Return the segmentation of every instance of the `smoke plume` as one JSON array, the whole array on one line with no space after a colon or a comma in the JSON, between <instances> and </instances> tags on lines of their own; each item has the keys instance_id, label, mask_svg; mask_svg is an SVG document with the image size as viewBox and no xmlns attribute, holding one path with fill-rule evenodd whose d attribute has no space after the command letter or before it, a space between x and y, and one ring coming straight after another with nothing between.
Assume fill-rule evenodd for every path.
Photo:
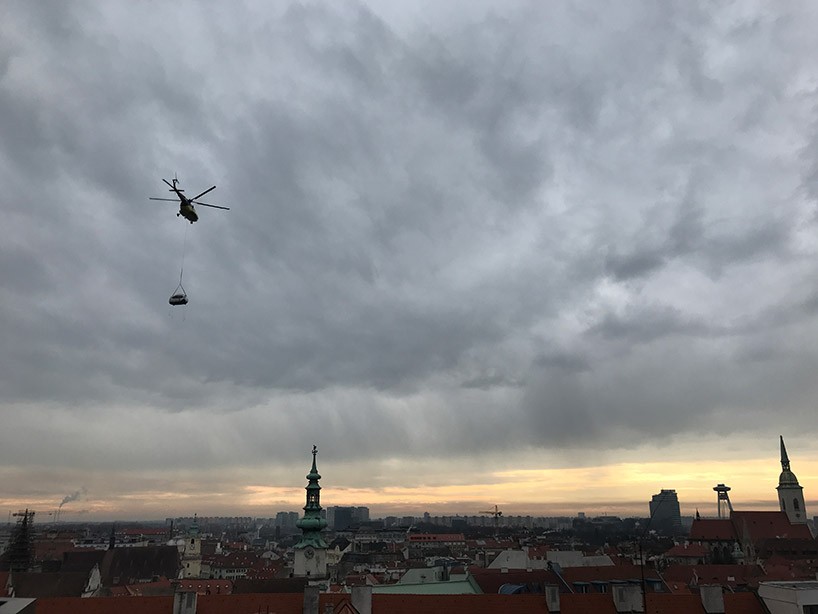
<instances>
[{"instance_id":1,"label":"smoke plume","mask_svg":"<svg viewBox=\"0 0 818 614\"><path fill-rule=\"evenodd\" d=\"M58 509L60 509L67 503L72 502L77 500L81 497L87 494L87 487L82 487L81 489L75 492L64 497L60 504Z\"/></svg>"}]
</instances>

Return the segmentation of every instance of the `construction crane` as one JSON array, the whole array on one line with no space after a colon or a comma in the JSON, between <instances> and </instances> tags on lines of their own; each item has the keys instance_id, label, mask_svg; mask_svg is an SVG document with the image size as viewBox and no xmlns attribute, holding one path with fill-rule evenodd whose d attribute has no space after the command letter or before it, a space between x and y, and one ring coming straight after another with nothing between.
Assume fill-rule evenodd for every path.
<instances>
[{"instance_id":1,"label":"construction crane","mask_svg":"<svg viewBox=\"0 0 818 614\"><path fill-rule=\"evenodd\" d=\"M499 519L502 515L502 510L501 512L496 504L494 510L488 511L480 511L479 514L485 514L493 516L494 530L495 537L499 536L498 535L499 523Z\"/></svg>"},{"instance_id":2,"label":"construction crane","mask_svg":"<svg viewBox=\"0 0 818 614\"><path fill-rule=\"evenodd\" d=\"M34 537L33 522L36 511L25 509L11 515L17 519L17 525L13 531L11 537L8 550L9 570L13 572L26 572L30 569L33 558L33 541Z\"/></svg>"}]
</instances>

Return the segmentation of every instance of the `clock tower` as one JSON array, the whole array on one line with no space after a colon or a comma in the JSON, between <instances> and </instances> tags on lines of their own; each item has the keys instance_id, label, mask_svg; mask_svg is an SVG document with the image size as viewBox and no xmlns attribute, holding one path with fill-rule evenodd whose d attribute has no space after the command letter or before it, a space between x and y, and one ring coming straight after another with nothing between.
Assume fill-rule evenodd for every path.
<instances>
[{"instance_id":1,"label":"clock tower","mask_svg":"<svg viewBox=\"0 0 818 614\"><path fill-rule=\"evenodd\" d=\"M294 554L293 575L297 577L306 577L318 579L324 579L327 575L327 561L326 557L327 545L320 532L327 526L327 521L321 517L320 494L321 487L318 482L321 478L316 465L317 447L313 446L313 459L310 473L306 477L309 483L306 487L306 501L304 517L295 524L303 532L299 541L294 547Z\"/></svg>"}]
</instances>

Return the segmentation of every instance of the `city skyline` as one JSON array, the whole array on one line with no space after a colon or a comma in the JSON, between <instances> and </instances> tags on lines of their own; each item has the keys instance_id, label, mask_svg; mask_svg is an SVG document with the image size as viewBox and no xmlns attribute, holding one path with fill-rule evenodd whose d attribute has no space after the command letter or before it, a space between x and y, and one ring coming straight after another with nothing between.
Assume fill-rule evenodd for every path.
<instances>
[{"instance_id":1,"label":"city skyline","mask_svg":"<svg viewBox=\"0 0 818 614\"><path fill-rule=\"evenodd\" d=\"M332 466L322 468L322 506L367 506L375 517L415 515L421 517L425 511L435 515L477 515L498 505L505 515L558 516L576 516L580 511L588 515L649 516L649 500L662 489L677 490L682 516L717 516L717 496L706 476L721 476L720 470L735 466L728 461L690 465L690 476L686 479L677 476L675 484L658 485L641 500L616 499L613 495L618 483L605 484L607 476L613 472L629 482L641 482L643 488L672 468L679 469L679 461L665 464L658 463L646 474L644 464L633 463L616 466L518 471L505 483L497 484L498 499L486 498L486 484L464 484L456 488L445 486L412 489L395 487L381 490L380 499L369 489L332 488ZM187 503L172 503L174 493L152 493L144 498L153 502L148 508L140 508L133 493L128 493L123 500L133 502L132 510L112 508L110 502L98 501L84 489L63 498L71 500L59 505L61 519L91 520L96 517L100 520L130 519L157 520L172 516L239 516L268 517L279 511L300 511L304 504L304 487L251 486L247 489L245 506L237 508L234 495L229 503L213 504L219 498L205 494L194 498L186 496ZM731 501L736 509L766 511L779 509L775 488L780 470L779 458L742 462L742 471L729 480ZM17 506L2 502L10 511L27 507L49 513L51 500L21 500ZM808 514L818 513L818 499L812 500L810 495L816 481L808 477L799 481L805 489ZM803 475L818 475L818 464L793 460L795 472L803 465ZM570 499L570 484L583 483L590 497ZM528 493L530 500L508 501L508 492ZM770 476L770 486L766 493L759 486L759 476ZM541 489L545 493L540 501L533 493ZM141 516L133 510L151 509Z\"/></svg>"},{"instance_id":2,"label":"city skyline","mask_svg":"<svg viewBox=\"0 0 818 614\"><path fill-rule=\"evenodd\" d=\"M676 489L685 515L712 500L714 484L729 484L735 505L775 503L780 434L808 501L818 496L815 411L818 389L818 4L802 0L785 3L683 3L511 0L279 2L171 3L7 0L0 23L0 365L0 509L40 508L96 518L299 509L312 445L318 445L328 502L463 513L471 509L611 511L643 505L662 488ZM230 211L201 208L195 225L176 215L178 204L153 201L175 176L190 196L217 185L212 202ZM182 281L189 303L169 303Z\"/></svg>"}]
</instances>

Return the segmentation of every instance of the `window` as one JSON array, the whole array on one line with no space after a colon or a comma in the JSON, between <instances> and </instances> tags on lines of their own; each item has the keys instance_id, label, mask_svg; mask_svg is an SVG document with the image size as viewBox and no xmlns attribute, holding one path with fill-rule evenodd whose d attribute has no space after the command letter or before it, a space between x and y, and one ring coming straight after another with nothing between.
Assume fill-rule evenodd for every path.
<instances>
[{"instance_id":1,"label":"window","mask_svg":"<svg viewBox=\"0 0 818 614\"><path fill-rule=\"evenodd\" d=\"M818 614L818 605L804 605L803 608L803 614Z\"/></svg>"},{"instance_id":2,"label":"window","mask_svg":"<svg viewBox=\"0 0 818 614\"><path fill-rule=\"evenodd\" d=\"M798 511L799 509L799 503L797 498L794 498L793 500L793 504L794 510Z\"/></svg>"}]
</instances>

